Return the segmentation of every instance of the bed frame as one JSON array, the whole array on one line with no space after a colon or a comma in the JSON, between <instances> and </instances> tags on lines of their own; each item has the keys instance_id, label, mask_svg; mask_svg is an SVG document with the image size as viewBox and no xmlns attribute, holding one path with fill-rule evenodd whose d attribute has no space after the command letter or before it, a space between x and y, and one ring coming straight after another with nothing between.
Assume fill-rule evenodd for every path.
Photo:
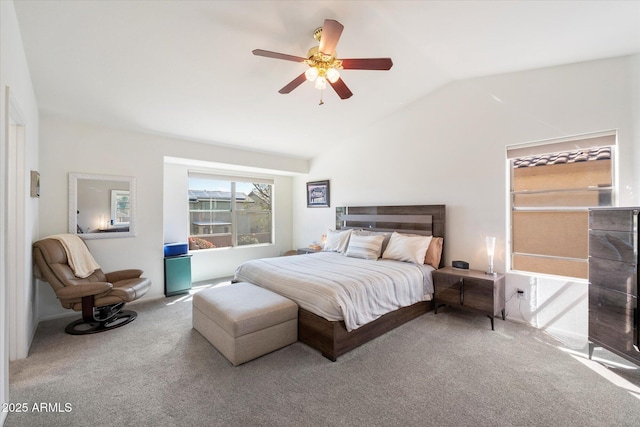
<instances>
[{"instance_id":1,"label":"bed frame","mask_svg":"<svg viewBox=\"0 0 640 427\"><path fill-rule=\"evenodd\" d=\"M348 332L343 321L329 321L304 309L299 308L298 325L298 340L318 350L327 358L334 361L341 355L433 309L433 301L424 301L391 312L355 330ZM376 231L395 231L414 234L431 235L444 238L445 228L445 205L413 205L405 206L336 207L336 229L361 228ZM444 267L444 256L441 256L440 267Z\"/></svg>"}]
</instances>

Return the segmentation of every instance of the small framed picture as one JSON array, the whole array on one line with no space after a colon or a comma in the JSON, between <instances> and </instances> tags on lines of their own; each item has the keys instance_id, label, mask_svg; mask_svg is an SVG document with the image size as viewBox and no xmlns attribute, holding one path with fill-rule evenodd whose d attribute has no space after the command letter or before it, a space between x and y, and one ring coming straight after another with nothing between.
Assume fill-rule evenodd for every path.
<instances>
[{"instance_id":1,"label":"small framed picture","mask_svg":"<svg viewBox=\"0 0 640 427\"><path fill-rule=\"evenodd\" d=\"M307 188L307 207L330 207L330 189L328 180L323 181L307 182L306 186Z\"/></svg>"},{"instance_id":2,"label":"small framed picture","mask_svg":"<svg viewBox=\"0 0 640 427\"><path fill-rule=\"evenodd\" d=\"M39 172L35 171L30 171L30 197L37 198L40 196L40 176Z\"/></svg>"}]
</instances>

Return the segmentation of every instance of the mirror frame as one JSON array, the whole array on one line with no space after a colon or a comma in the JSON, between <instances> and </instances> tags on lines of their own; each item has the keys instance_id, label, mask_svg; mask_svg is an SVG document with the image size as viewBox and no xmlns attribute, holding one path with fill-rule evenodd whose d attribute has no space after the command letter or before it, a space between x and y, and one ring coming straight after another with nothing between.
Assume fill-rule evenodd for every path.
<instances>
[{"instance_id":1,"label":"mirror frame","mask_svg":"<svg viewBox=\"0 0 640 427\"><path fill-rule=\"evenodd\" d=\"M69 201L68 224L68 233L75 234L84 239L94 239L117 238L135 237L137 232L136 191L136 181L135 177L91 174L71 172L69 175ZM129 231L90 233L77 233L77 228L78 224L77 217L78 205L77 200L78 180L124 181L129 183L130 213Z\"/></svg>"}]
</instances>

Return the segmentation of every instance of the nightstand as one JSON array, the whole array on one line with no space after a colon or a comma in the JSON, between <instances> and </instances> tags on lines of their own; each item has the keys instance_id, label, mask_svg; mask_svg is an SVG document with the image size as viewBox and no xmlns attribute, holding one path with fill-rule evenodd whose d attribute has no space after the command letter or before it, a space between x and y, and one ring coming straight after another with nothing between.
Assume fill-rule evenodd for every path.
<instances>
[{"instance_id":1,"label":"nightstand","mask_svg":"<svg viewBox=\"0 0 640 427\"><path fill-rule=\"evenodd\" d=\"M297 255L304 254L309 254L319 252L322 250L318 250L310 248L301 248L297 249Z\"/></svg>"},{"instance_id":2,"label":"nightstand","mask_svg":"<svg viewBox=\"0 0 640 427\"><path fill-rule=\"evenodd\" d=\"M494 329L494 317L499 314L505 321L505 278L503 274L490 275L478 270L469 270L455 269L451 267L446 267L432 272L435 294L434 292L435 311L436 315L439 306L449 305L461 307L485 314L490 318L492 331Z\"/></svg>"}]
</instances>

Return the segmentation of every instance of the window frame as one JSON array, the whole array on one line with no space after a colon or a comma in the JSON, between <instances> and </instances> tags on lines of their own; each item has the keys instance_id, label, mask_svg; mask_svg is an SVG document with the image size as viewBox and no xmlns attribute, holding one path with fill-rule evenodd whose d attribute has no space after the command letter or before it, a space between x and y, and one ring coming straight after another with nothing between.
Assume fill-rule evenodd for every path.
<instances>
[{"instance_id":1,"label":"window frame","mask_svg":"<svg viewBox=\"0 0 640 427\"><path fill-rule=\"evenodd\" d=\"M583 276L561 274L572 270L565 266L563 273L554 272L555 267L550 264L566 262L584 262L583 272L588 265L588 256L577 258L566 256L555 256L529 252L515 252L516 246L523 246L516 242L516 234L521 234L515 228L517 212L529 213L559 213L588 212L589 208L600 206L615 206L618 191L616 178L617 164L617 130L602 132L508 146L506 147L508 230L509 239L507 264L509 272L558 277L566 277L572 280L586 280L589 275ZM610 147L610 179L611 185L606 187L596 186L564 188L550 188L532 191L515 190L515 160L538 155L549 155L581 150L586 150L605 147ZM554 193L563 193L576 195L580 193L597 192L601 194L604 189L611 197L602 199L606 204L602 205L576 204L526 206L516 206L516 196L536 194L550 196ZM544 271L515 269L517 255L523 255L531 259L537 257L541 260L548 260L550 265L545 267ZM593 164L602 160L590 160ZM577 274L575 269L572 273Z\"/></svg>"},{"instance_id":2,"label":"window frame","mask_svg":"<svg viewBox=\"0 0 640 427\"><path fill-rule=\"evenodd\" d=\"M227 182L230 186L230 192L229 203L231 244L217 247L198 250L242 248L274 245L276 237L275 234L275 206L274 202L275 188L275 179L271 177L255 175L231 175L209 171L193 170L188 170L187 176L188 184L188 192L192 191L191 186L189 183L191 178L202 179ZM238 214L244 210L238 208L238 203L236 192L236 187L238 182L253 184L265 184L270 185L270 210L264 212L269 212L269 241L249 244L238 244ZM188 211L188 221L187 228L189 231L189 239L203 235L201 234L192 234L192 222L191 217L192 213L191 204L189 200L187 209Z\"/></svg>"}]
</instances>

